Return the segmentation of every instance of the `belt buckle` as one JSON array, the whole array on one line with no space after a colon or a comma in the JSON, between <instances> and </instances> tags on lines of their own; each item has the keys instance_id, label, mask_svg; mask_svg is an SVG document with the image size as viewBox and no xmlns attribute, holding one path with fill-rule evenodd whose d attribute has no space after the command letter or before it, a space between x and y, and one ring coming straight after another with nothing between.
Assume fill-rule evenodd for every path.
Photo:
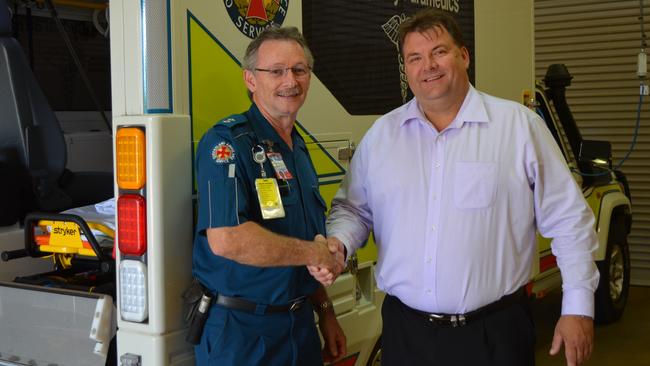
<instances>
[{"instance_id":1,"label":"belt buckle","mask_svg":"<svg viewBox=\"0 0 650 366\"><path fill-rule=\"evenodd\" d=\"M448 322L450 323L446 323L447 320L445 315L432 313L428 313L428 320L433 323L437 323L442 325L449 324L454 328L459 327L465 326L467 322L464 314L459 314L449 315Z\"/></svg>"},{"instance_id":2,"label":"belt buckle","mask_svg":"<svg viewBox=\"0 0 650 366\"><path fill-rule=\"evenodd\" d=\"M450 320L452 327L461 327L466 325L466 319L464 315L465 314L460 314L456 315L451 315L451 319Z\"/></svg>"}]
</instances>

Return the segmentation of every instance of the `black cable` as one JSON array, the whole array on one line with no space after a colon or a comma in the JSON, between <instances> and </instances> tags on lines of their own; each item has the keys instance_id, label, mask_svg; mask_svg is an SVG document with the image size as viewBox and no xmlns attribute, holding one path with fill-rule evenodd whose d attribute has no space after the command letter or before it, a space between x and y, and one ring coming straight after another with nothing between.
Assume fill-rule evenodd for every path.
<instances>
[{"instance_id":1,"label":"black cable","mask_svg":"<svg viewBox=\"0 0 650 366\"><path fill-rule=\"evenodd\" d=\"M608 175L614 170L620 169L626 160L627 160L634 149L636 144L640 127L640 117L643 100L643 93L642 88L640 88L639 97L636 114L636 122L632 141L628 150L625 155L613 169L606 169L606 171L601 173L584 173L579 171L578 169L572 168L571 171L582 176L593 177ZM641 37L641 49L643 54L647 45L646 40L646 35L644 29L643 0L639 0L639 17ZM638 75L641 82L641 86L643 87L643 83L644 75Z\"/></svg>"},{"instance_id":2,"label":"black cable","mask_svg":"<svg viewBox=\"0 0 650 366\"><path fill-rule=\"evenodd\" d=\"M613 170L617 170L621 168L623 164L628 158L634 149L637 141L638 133L640 126L640 118L641 110L643 99L643 95L641 92L639 95L639 101L637 107L636 120L635 129L633 135L633 139L628 150L625 155L616 165L613 169L607 169L607 171L602 173L584 173L574 168L570 169L574 172L582 176L587 176L591 177L602 176L610 174Z\"/></svg>"},{"instance_id":3,"label":"black cable","mask_svg":"<svg viewBox=\"0 0 650 366\"><path fill-rule=\"evenodd\" d=\"M109 132L112 133L112 126L99 102L99 101L96 95L76 53L59 17L55 7L51 0L45 0L51 11L51 15L54 20L58 30L65 42L68 50L75 63L83 81L89 93L89 94L107 127Z\"/></svg>"},{"instance_id":4,"label":"black cable","mask_svg":"<svg viewBox=\"0 0 650 366\"><path fill-rule=\"evenodd\" d=\"M33 23L32 10L30 6L26 6L26 23L27 31L28 49L28 53L30 68L32 70L34 70L34 56L33 33Z\"/></svg>"},{"instance_id":5,"label":"black cable","mask_svg":"<svg viewBox=\"0 0 650 366\"><path fill-rule=\"evenodd\" d=\"M12 13L12 8L7 4L10 14L11 25L12 33L13 38L18 39L19 32L18 34L17 20L15 16L17 14L18 8L18 4L14 3L13 11Z\"/></svg>"},{"instance_id":6,"label":"black cable","mask_svg":"<svg viewBox=\"0 0 650 366\"><path fill-rule=\"evenodd\" d=\"M626 154L623 158L617 165L614 169L619 169L628 158L633 150L636 144L638 133L640 126L640 118L641 110L643 99L643 93L640 93L639 98L639 100L637 108L637 112L636 123L632 142Z\"/></svg>"},{"instance_id":7,"label":"black cable","mask_svg":"<svg viewBox=\"0 0 650 366\"><path fill-rule=\"evenodd\" d=\"M640 14L638 18L640 22L641 40L641 49L645 49L647 45L646 40L646 35L644 31L644 21L643 8L644 8L643 4L643 0L639 0L639 6Z\"/></svg>"}]
</instances>

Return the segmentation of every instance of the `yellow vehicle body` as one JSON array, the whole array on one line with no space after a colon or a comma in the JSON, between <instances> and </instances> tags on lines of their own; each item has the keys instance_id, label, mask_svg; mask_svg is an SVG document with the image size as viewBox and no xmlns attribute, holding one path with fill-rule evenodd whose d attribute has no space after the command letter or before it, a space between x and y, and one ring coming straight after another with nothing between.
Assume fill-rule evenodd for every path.
<instances>
[{"instance_id":1,"label":"yellow vehicle body","mask_svg":"<svg viewBox=\"0 0 650 366\"><path fill-rule=\"evenodd\" d=\"M185 326L180 320L180 293L191 272L190 254L192 233L192 207L183 202L191 202L193 185L191 167L194 150L202 134L216 122L234 113L245 111L250 104L243 81L240 65L245 48L264 22L250 13L265 8L267 18L308 31L317 26L327 29L326 24L311 24L301 16L307 7L315 8L326 3L298 1L208 1L200 0L172 1L144 1L111 0L111 65L112 71L114 132L123 127L136 126L145 130L147 143L147 182L144 190L147 201L147 219L148 241L162 249L155 251L151 246L147 254L149 314L147 322L137 323L118 318L118 357L137 357L145 365L192 363L192 350L183 340ZM521 101L523 92L534 87L532 0L501 0L488 2L444 1L415 2L390 0L368 4L383 9L385 20L377 24L378 29L393 16L401 17L403 9L435 7L458 13L469 10L474 30L473 69L476 87L492 94ZM344 174L354 146L380 114L350 113L357 106L343 105L337 92L322 78L324 74L317 69L312 78L307 101L299 113L296 127L306 142L319 177L321 193L327 202L331 201ZM341 276L328 290L341 324L348 338L348 364L364 365L374 360L373 350L381 333L380 309L383 295L375 286L374 267L377 251L371 239L357 254L357 267ZM363 20L371 15L356 10L354 2L344 2L348 14L338 13ZM391 62L399 60L398 48L386 37ZM405 80L396 76L395 93L406 92ZM517 52L504 48L509 44L518 44ZM362 38L370 36L359 31L351 36ZM121 259L118 251L116 266L119 272ZM179 241L186 243L183 250L178 249ZM393 74L401 75L397 63ZM363 75L365 67L353 70ZM386 36L393 30L385 28ZM169 204L170 199L181 205ZM313 51L319 44L311 44Z\"/></svg>"}]
</instances>

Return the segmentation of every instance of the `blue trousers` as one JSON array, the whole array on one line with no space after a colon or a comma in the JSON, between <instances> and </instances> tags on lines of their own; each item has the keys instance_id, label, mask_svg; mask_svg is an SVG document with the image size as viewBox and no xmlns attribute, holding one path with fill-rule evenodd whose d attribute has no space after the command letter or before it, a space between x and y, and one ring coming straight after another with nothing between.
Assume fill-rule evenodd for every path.
<instances>
[{"instance_id":1,"label":"blue trousers","mask_svg":"<svg viewBox=\"0 0 650 366\"><path fill-rule=\"evenodd\" d=\"M322 366L320 340L316 328L311 304L307 300L301 308L295 311L263 315L258 315L240 311L227 309L216 305L212 307L202 335L201 341L195 348L196 365L203 366L290 366Z\"/></svg>"}]
</instances>

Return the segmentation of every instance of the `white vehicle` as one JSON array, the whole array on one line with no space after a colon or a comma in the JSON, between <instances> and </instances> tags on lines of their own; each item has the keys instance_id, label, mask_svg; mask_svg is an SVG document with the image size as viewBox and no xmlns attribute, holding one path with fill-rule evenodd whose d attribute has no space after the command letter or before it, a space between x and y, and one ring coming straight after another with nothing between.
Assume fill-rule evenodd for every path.
<instances>
[{"instance_id":1,"label":"white vehicle","mask_svg":"<svg viewBox=\"0 0 650 366\"><path fill-rule=\"evenodd\" d=\"M67 251L56 247L56 239L76 248L73 257L103 273L115 273L113 292L93 293L12 282L0 282L0 365L42 364L77 365L113 363L109 342L115 333L117 362L121 365L193 365L193 347L185 341L187 327L182 317L182 292L190 282L194 218L193 152L203 132L223 117L246 110L249 105L239 63L249 41L267 24L294 25L303 31L317 60L307 101L299 114L297 128L307 142L319 176L321 193L329 203L337 189L356 144L377 117L410 98L396 41L396 27L407 15L423 7L437 7L453 13L460 20L472 57L471 76L479 89L504 98L527 101L533 89L533 0L500 0L481 2L459 0L413 1L386 0L366 1L211 0L110 0L111 83L116 219L114 262L107 250L89 244L91 251L83 251L83 241L91 241L93 228L81 222L68 227L63 218L36 216L27 227L28 241L22 242L23 228L14 225L0 234L0 244L10 258L24 247L32 257ZM338 365L374 365L380 357L381 305L383 294L376 288L374 274L375 248L371 241L357 256L355 264L327 290L348 340L348 355ZM541 259L531 270L531 291L541 294L558 285L558 272ZM10 262L0 264L1 279L10 281L30 273L24 265L2 271ZM610 222L607 212L630 203L618 195L600 210L600 219ZM57 270L67 267L70 256L57 255ZM31 150L23 149L23 165L31 168ZM44 236L41 245L35 244L34 229ZM517 44L517 52L504 51L503 45ZM45 271L30 262L31 275ZM607 246L601 246L598 259L604 259ZM608 242L607 231L598 237L602 244ZM1 42L9 42L10 35L0 32ZM7 80L11 78L11 69L2 69ZM613 250L607 249L607 257L615 261ZM23 103L17 98L7 108ZM70 319L78 320L71 328Z\"/></svg>"}]
</instances>

